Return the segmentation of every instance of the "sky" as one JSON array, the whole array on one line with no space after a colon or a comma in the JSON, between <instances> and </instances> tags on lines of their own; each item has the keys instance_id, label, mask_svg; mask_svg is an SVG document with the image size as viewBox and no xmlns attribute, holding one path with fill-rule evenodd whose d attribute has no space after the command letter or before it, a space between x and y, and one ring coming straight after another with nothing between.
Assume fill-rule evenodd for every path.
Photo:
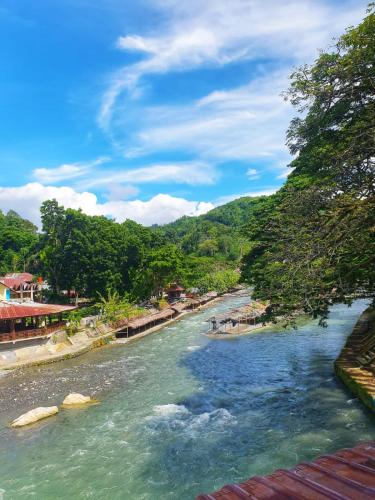
<instances>
[{"instance_id":1,"label":"sky","mask_svg":"<svg viewBox=\"0 0 375 500\"><path fill-rule=\"evenodd\" d=\"M236 197L272 194L285 182L291 157L285 145L286 130L296 111L280 94L288 88L290 75L294 68L314 61L321 49L325 49L349 26L357 24L365 16L366 0L35 0L0 0L0 210L12 209L39 225L39 207L45 199L56 198L64 207L81 208L86 214L107 216L120 222L129 218L146 225L167 223L184 215L199 215Z\"/></svg>"}]
</instances>

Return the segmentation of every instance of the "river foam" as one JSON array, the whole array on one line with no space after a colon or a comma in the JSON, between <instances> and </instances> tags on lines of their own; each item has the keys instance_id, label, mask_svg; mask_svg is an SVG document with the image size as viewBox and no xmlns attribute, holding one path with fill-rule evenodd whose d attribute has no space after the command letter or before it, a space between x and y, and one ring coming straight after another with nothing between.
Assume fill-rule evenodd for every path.
<instances>
[{"instance_id":1,"label":"river foam","mask_svg":"<svg viewBox=\"0 0 375 500\"><path fill-rule=\"evenodd\" d=\"M188 411L184 405L168 404L164 405L158 405L154 406L153 410L157 415L164 416L180 414L184 414L188 413Z\"/></svg>"}]
</instances>

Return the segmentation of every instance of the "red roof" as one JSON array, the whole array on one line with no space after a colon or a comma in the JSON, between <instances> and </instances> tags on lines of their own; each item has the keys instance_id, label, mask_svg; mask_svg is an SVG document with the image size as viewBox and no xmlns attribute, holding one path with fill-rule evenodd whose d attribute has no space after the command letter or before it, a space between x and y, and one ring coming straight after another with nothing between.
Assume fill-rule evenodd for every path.
<instances>
[{"instance_id":1,"label":"red roof","mask_svg":"<svg viewBox=\"0 0 375 500\"><path fill-rule=\"evenodd\" d=\"M63 312L72 310L77 308L74 306L70 306L38 303L32 302L21 303L2 301L0 304L0 320L18 319L20 318L40 316L46 316L52 314L57 314Z\"/></svg>"},{"instance_id":2,"label":"red roof","mask_svg":"<svg viewBox=\"0 0 375 500\"><path fill-rule=\"evenodd\" d=\"M36 286L33 282L33 275L29 273L7 273L5 276L0 278L0 282L9 288L14 289L14 290L19 289L22 285L22 288L26 290Z\"/></svg>"},{"instance_id":3,"label":"red roof","mask_svg":"<svg viewBox=\"0 0 375 500\"><path fill-rule=\"evenodd\" d=\"M182 286L176 285L171 285L167 290L167 292L171 292L180 291L180 292L184 291L184 288L180 287Z\"/></svg>"},{"instance_id":4,"label":"red roof","mask_svg":"<svg viewBox=\"0 0 375 500\"><path fill-rule=\"evenodd\" d=\"M7 273L5 274L5 278L10 278L16 280L28 282L32 282L33 280L33 275L30 273L24 272L22 273Z\"/></svg>"}]
</instances>

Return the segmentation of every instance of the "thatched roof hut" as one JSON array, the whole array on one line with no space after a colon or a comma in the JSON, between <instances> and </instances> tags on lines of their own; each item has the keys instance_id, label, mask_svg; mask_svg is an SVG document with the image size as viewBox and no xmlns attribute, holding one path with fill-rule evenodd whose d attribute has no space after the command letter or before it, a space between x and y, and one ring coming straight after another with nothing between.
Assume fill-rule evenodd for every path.
<instances>
[{"instance_id":1,"label":"thatched roof hut","mask_svg":"<svg viewBox=\"0 0 375 500\"><path fill-rule=\"evenodd\" d=\"M138 329L147 325L166 319L171 318L175 314L174 310L168 308L154 314L151 314L129 321L128 327L131 329Z\"/></svg>"},{"instance_id":2,"label":"thatched roof hut","mask_svg":"<svg viewBox=\"0 0 375 500\"><path fill-rule=\"evenodd\" d=\"M183 311L190 306L190 301L186 301L184 302L178 302L174 304L171 305L171 309L172 309L177 313L179 313Z\"/></svg>"},{"instance_id":3,"label":"thatched roof hut","mask_svg":"<svg viewBox=\"0 0 375 500\"><path fill-rule=\"evenodd\" d=\"M251 324L256 322L258 318L261 318L266 311L269 305L260 302L254 301L249 304L245 306L235 309L231 310L230 312L215 316L215 317L208 320L212 322L212 319L215 319L216 324L235 323L249 323Z\"/></svg>"}]
</instances>

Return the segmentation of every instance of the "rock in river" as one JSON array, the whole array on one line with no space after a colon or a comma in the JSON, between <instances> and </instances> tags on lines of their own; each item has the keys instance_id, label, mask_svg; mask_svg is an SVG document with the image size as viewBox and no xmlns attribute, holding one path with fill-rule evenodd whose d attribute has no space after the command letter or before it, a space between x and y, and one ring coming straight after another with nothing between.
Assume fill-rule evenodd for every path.
<instances>
[{"instance_id":1,"label":"rock in river","mask_svg":"<svg viewBox=\"0 0 375 500\"><path fill-rule=\"evenodd\" d=\"M14 420L11 424L12 427L21 427L36 422L40 420L58 413L58 406L53 406L51 407L40 407L33 409Z\"/></svg>"},{"instance_id":2,"label":"rock in river","mask_svg":"<svg viewBox=\"0 0 375 500\"><path fill-rule=\"evenodd\" d=\"M63 406L69 406L82 405L95 402L95 401L90 398L92 397L81 395L83 394L76 393L72 393L67 396L66 397L63 402Z\"/></svg>"}]
</instances>

